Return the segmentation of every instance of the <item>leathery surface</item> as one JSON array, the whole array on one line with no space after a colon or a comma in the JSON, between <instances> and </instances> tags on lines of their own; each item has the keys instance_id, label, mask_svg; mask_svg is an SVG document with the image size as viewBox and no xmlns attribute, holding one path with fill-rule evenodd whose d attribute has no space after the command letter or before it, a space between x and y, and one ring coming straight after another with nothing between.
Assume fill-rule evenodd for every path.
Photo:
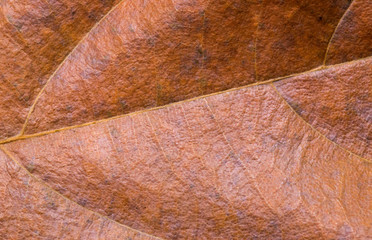
<instances>
[{"instance_id":1,"label":"leathery surface","mask_svg":"<svg viewBox=\"0 0 372 240\"><path fill-rule=\"evenodd\" d=\"M9 239L322 239L368 239L372 237L371 124L372 108L371 9L371 0L304 1L222 0L97 1L77 2L62 1L3 1L0 5L0 81L0 192L0 238Z\"/></svg>"}]
</instances>

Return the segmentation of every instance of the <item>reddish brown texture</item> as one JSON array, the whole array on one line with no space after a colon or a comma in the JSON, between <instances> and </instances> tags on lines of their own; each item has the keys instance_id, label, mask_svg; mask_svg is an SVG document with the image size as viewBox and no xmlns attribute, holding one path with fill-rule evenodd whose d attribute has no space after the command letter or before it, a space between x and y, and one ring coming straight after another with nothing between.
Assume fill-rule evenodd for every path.
<instances>
[{"instance_id":1,"label":"reddish brown texture","mask_svg":"<svg viewBox=\"0 0 372 240\"><path fill-rule=\"evenodd\" d=\"M94 213L63 197L49 188L28 175L26 170L20 167L2 152L0 152L0 191L1 197L0 206L1 210L0 217L0 239L114 239L158 239L121 225L113 221Z\"/></svg>"},{"instance_id":2,"label":"reddish brown texture","mask_svg":"<svg viewBox=\"0 0 372 240\"><path fill-rule=\"evenodd\" d=\"M372 0L354 0L352 4L341 21L335 32L332 40L330 43L329 49L326 60L326 64L334 64L366 57L372 55Z\"/></svg>"},{"instance_id":3,"label":"reddish brown texture","mask_svg":"<svg viewBox=\"0 0 372 240\"><path fill-rule=\"evenodd\" d=\"M32 133L69 126L161 105L252 83L258 80L264 80L307 70L322 64L327 45L337 23L348 6L348 0L304 2L290 1L284 4L270 1L260 1L232 0L228 1L212 0L206 1L162 0L160 1L123 1L98 25L76 49L53 77L37 102L28 122L26 133ZM257 69L258 79L254 78Z\"/></svg>"},{"instance_id":4,"label":"reddish brown texture","mask_svg":"<svg viewBox=\"0 0 372 240\"><path fill-rule=\"evenodd\" d=\"M0 138L2 139L9 136L16 135L19 131L27 116L27 106L31 104L30 96L33 90L32 87L32 83L23 80L28 76L30 71L28 69L32 62L32 58L23 50L24 41L17 31L6 19L2 11L0 11L0 91L0 97L1 101L0 114Z\"/></svg>"},{"instance_id":5,"label":"reddish brown texture","mask_svg":"<svg viewBox=\"0 0 372 240\"><path fill-rule=\"evenodd\" d=\"M325 70L299 76L275 83L279 91L296 112L310 124L331 140L341 145L345 148L368 159L372 160L372 58L349 64L345 66L338 66Z\"/></svg>"},{"instance_id":6,"label":"reddish brown texture","mask_svg":"<svg viewBox=\"0 0 372 240\"><path fill-rule=\"evenodd\" d=\"M0 110L0 139L19 134L26 119L27 112L34 101L36 96L51 75L66 56L93 25L115 4L115 0L104 1L104 3L98 0L74 1L63 0L55 1L34 0L20 1L5 0L0 3L0 98L1 105Z\"/></svg>"},{"instance_id":7,"label":"reddish brown texture","mask_svg":"<svg viewBox=\"0 0 372 240\"><path fill-rule=\"evenodd\" d=\"M198 238L247 239L256 237L277 239L281 237L288 239L306 238L311 239L357 238L362 239L368 237L372 216L370 211L371 197L370 174L372 165L335 145L315 131L296 115L270 85L239 90L183 103L157 110L141 113L80 128L60 132L7 144L6 148L34 174L48 183L56 190L84 206L132 227L165 238Z\"/></svg>"},{"instance_id":8,"label":"reddish brown texture","mask_svg":"<svg viewBox=\"0 0 372 240\"><path fill-rule=\"evenodd\" d=\"M257 80L263 80L292 74L305 71L318 66L322 64L328 43L339 20L350 4L350 0L323 1L273 0L262 0L263 4L258 27L256 53L257 51Z\"/></svg>"},{"instance_id":9,"label":"reddish brown texture","mask_svg":"<svg viewBox=\"0 0 372 240\"><path fill-rule=\"evenodd\" d=\"M144 2L140 1L124 1L95 29L89 34L87 38L68 59L48 85L37 104L29 122L27 133L46 130L113 116L141 109L165 104L221 90L254 82L254 34L256 27L255 16L258 3L239 0L225 2L219 1L205 1L203 4L197 1L179 1L164 0ZM224 33L228 27L232 29L228 34ZM230 72L237 72L233 76Z\"/></svg>"},{"instance_id":10,"label":"reddish brown texture","mask_svg":"<svg viewBox=\"0 0 372 240\"><path fill-rule=\"evenodd\" d=\"M215 118L220 124L221 130L235 152L245 163L260 187L262 194L266 199L267 203L280 214L286 216L301 209L300 204L304 204L308 211L308 215L315 218L313 224L320 225L324 239L344 238L349 239L363 239L371 236L371 205L372 201L371 174L371 162L362 159L345 151L328 140L315 131L293 112L284 101L267 86L259 86L256 91L250 90L212 96L208 101L215 114ZM307 231L307 227L300 227L297 232L295 227L287 237L300 236L305 239L306 234L301 235L301 231ZM309 236L310 240L318 237ZM358 185L352 185L359 181ZM359 194L355 195L356 190ZM296 220L292 224L296 224Z\"/></svg>"},{"instance_id":11,"label":"reddish brown texture","mask_svg":"<svg viewBox=\"0 0 372 240\"><path fill-rule=\"evenodd\" d=\"M157 236L167 239L372 239L371 117L372 113L372 58L359 59L370 55L370 0L340 0L328 1L208 0L58 1L8 1L0 2L0 139L16 135L24 128L20 135L0 141L0 239L153 239ZM130 113L155 106L159 108Z\"/></svg>"},{"instance_id":12,"label":"reddish brown texture","mask_svg":"<svg viewBox=\"0 0 372 240\"><path fill-rule=\"evenodd\" d=\"M222 0L214 0L209 3L208 7L203 12L203 33L200 46L202 51L201 68L198 78L201 84L203 94L211 93L223 90L246 85L255 82L255 43L256 31L258 23L258 13L262 5L258 0L232 0L228 1Z\"/></svg>"}]
</instances>

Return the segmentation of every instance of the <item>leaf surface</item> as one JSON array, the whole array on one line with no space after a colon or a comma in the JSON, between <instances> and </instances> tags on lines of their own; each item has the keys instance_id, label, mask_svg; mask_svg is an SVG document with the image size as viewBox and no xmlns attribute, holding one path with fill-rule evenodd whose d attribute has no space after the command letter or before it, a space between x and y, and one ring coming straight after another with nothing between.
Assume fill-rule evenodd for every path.
<instances>
[{"instance_id":1,"label":"leaf surface","mask_svg":"<svg viewBox=\"0 0 372 240\"><path fill-rule=\"evenodd\" d=\"M29 110L38 94L49 78L72 49L101 17L115 4L114 0L103 1L93 0L72 1L66 0L53 1L39 0L29 0L21 1L5 0L0 2L0 100L1 104L0 111L0 139L16 135L20 132L25 121Z\"/></svg>"},{"instance_id":2,"label":"leaf surface","mask_svg":"<svg viewBox=\"0 0 372 240\"><path fill-rule=\"evenodd\" d=\"M140 1L88 1L84 3L34 1L18 3L6 1L0 5L1 51L5 53L0 61L11 60L1 71L0 91L4 93L0 121L0 170L1 209L7 209L0 214L0 237L15 239L157 239L361 239L369 239L372 235L371 135L372 129L372 68L370 28L370 0L303 1L183 0ZM16 100L21 91L29 91L30 97L27 102ZM21 87L10 87L22 75ZM87 12L96 14L93 20Z\"/></svg>"},{"instance_id":3,"label":"leaf surface","mask_svg":"<svg viewBox=\"0 0 372 240\"><path fill-rule=\"evenodd\" d=\"M78 124L169 103L277 77L309 70L322 64L327 45L338 22L349 3L345 0L338 0L333 3L326 1L309 1L305 4L294 0L284 4L279 1L245 1L239 0L227 1L178 1L164 0L147 2L137 1L123 1L96 27L76 49L51 79L37 102L29 118L26 133L31 133ZM321 21L317 20L318 15L322 17Z\"/></svg>"},{"instance_id":4,"label":"leaf surface","mask_svg":"<svg viewBox=\"0 0 372 240\"><path fill-rule=\"evenodd\" d=\"M21 167L2 152L0 154L0 167L1 171L0 176L3 183L0 185L1 199L0 205L2 210L1 215L1 224L0 237L3 239L38 239L42 238L59 239L157 239L148 235L119 224L103 216L84 208L76 203L72 202L31 176L27 170Z\"/></svg>"}]
</instances>

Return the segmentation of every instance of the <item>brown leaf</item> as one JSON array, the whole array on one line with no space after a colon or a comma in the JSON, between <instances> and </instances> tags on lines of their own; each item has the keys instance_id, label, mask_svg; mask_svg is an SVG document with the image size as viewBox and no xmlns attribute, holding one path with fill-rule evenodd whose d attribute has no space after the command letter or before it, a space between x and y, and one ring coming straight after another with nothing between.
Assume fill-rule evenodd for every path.
<instances>
[{"instance_id":1,"label":"brown leaf","mask_svg":"<svg viewBox=\"0 0 372 240\"><path fill-rule=\"evenodd\" d=\"M56 2L36 1L17 2L7 1L0 4L1 53L0 90L1 94L0 121L0 168L1 190L0 238L5 239L206 239L368 239L372 237L372 195L371 178L372 100L371 15L370 0L303 1L229 0L86 1L75 3L65 0Z\"/></svg>"},{"instance_id":2,"label":"brown leaf","mask_svg":"<svg viewBox=\"0 0 372 240\"><path fill-rule=\"evenodd\" d=\"M5 0L0 2L0 99L1 103L0 114L0 138L10 137L19 133L26 119L27 114L37 95L50 77L66 56L99 19L114 5L115 0L102 1L98 0L87 0L79 1L61 0L57 1L35 0L14 1Z\"/></svg>"}]
</instances>

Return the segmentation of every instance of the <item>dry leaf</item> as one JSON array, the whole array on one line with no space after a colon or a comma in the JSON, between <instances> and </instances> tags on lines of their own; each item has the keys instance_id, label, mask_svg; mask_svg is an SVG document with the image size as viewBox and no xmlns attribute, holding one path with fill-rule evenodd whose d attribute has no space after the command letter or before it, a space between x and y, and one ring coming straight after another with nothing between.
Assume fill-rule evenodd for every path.
<instances>
[{"instance_id":1,"label":"dry leaf","mask_svg":"<svg viewBox=\"0 0 372 240\"><path fill-rule=\"evenodd\" d=\"M189 0L77 1L7 1L0 2L0 100L0 166L0 194L0 239L325 239L372 239L372 185L371 173L372 145L372 0L299 1L293 0Z\"/></svg>"}]
</instances>

